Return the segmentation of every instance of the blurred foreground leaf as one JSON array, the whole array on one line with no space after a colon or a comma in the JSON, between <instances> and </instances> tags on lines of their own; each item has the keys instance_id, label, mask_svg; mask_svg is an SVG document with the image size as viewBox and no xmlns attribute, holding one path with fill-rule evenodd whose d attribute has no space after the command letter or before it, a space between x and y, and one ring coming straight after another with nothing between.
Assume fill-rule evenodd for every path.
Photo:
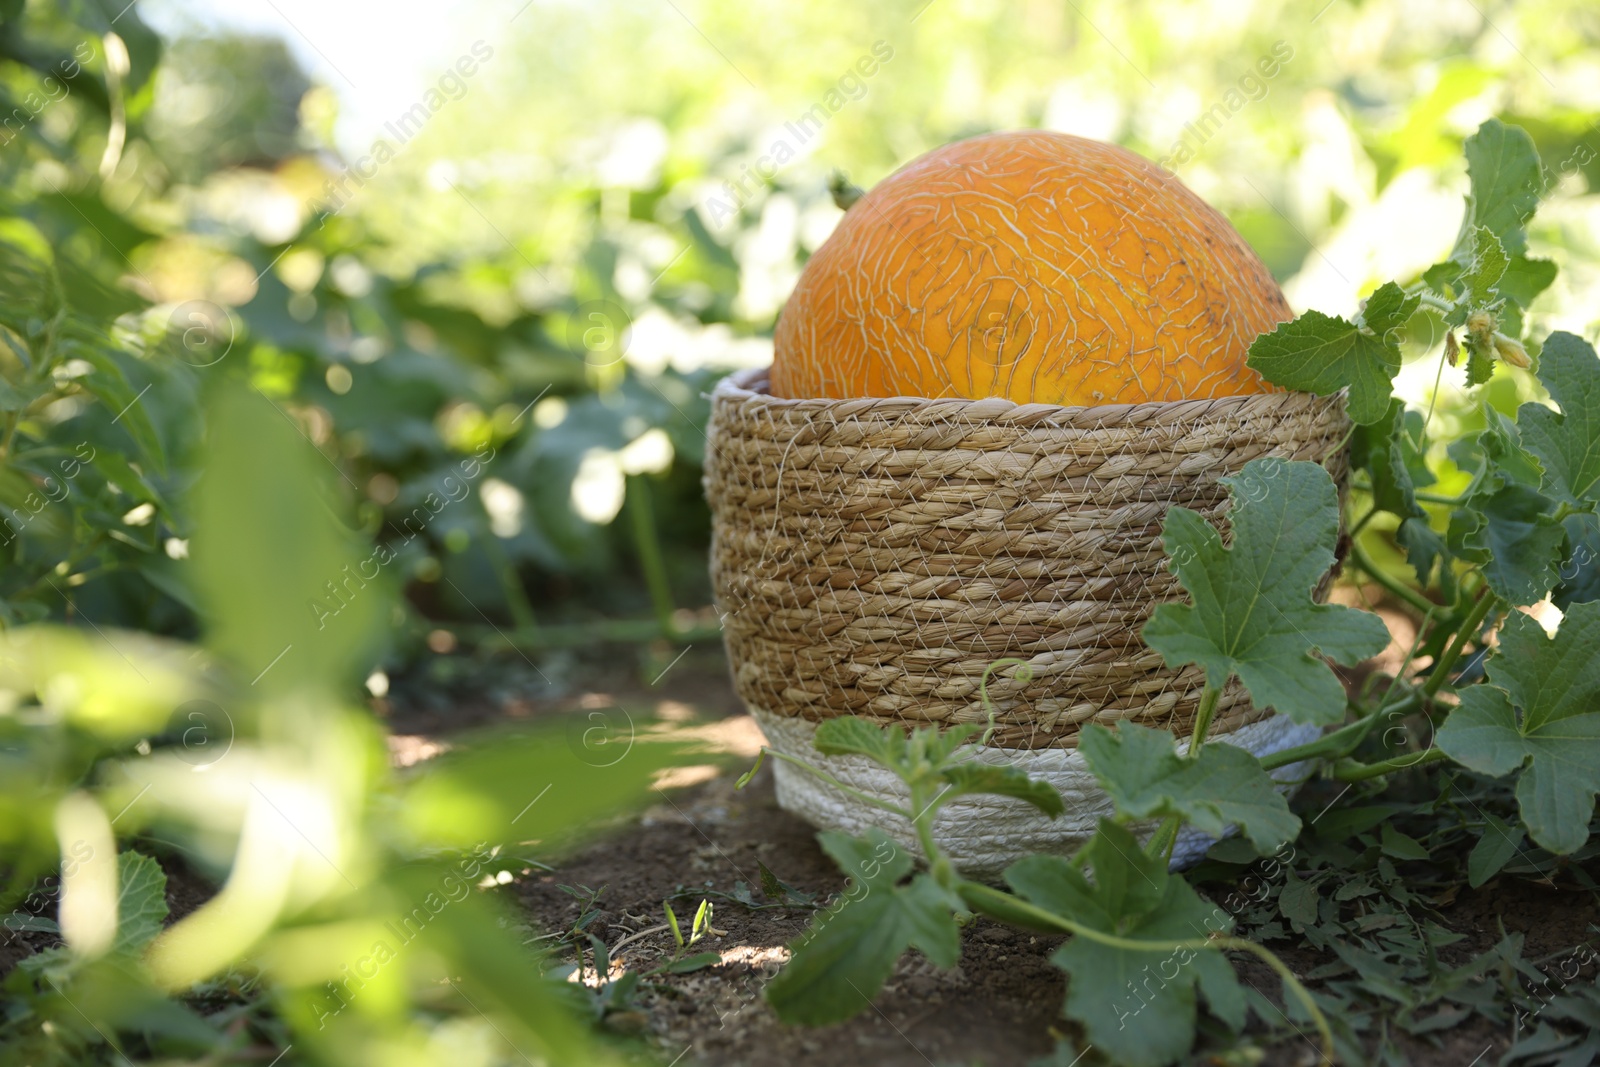
<instances>
[{"instance_id":1,"label":"blurred foreground leaf","mask_svg":"<svg viewBox=\"0 0 1600 1067\"><path fill-rule=\"evenodd\" d=\"M366 676L389 601L383 577L335 515L338 498L332 487L337 471L295 427L290 415L265 398L231 383L216 390L209 403L207 429L211 458L197 490L196 525L192 551L200 602L205 606L209 643L233 663L241 677L271 693L301 687L334 688Z\"/></svg>"}]
</instances>

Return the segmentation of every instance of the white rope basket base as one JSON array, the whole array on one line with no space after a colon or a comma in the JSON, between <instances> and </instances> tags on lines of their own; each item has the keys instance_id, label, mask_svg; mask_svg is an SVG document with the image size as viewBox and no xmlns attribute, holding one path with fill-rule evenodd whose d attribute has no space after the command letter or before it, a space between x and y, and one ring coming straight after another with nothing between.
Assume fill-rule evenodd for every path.
<instances>
[{"instance_id":1,"label":"white rope basket base","mask_svg":"<svg viewBox=\"0 0 1600 1067\"><path fill-rule=\"evenodd\" d=\"M1053 820L1020 800L997 796L965 797L950 803L935 818L933 838L965 875L991 879L1016 860L1034 852L1069 856L1092 836L1100 819L1114 815L1113 803L1088 770L1083 755L1075 749L1052 748L1020 750L968 744L958 751L981 762L1014 766L1056 787L1065 804L1065 814ZM916 855L921 851L910 823L899 816L860 803L819 778L782 760L773 760L778 804L819 828L858 835L875 826ZM909 804L909 793L897 776L862 756L823 756L812 746L817 722L750 709L774 749L818 767L856 790L904 807ZM1317 726L1296 724L1285 716L1273 715L1214 738L1212 742L1235 745L1260 757L1311 741L1321 734ZM1170 868L1180 870L1196 863L1216 839L1188 825L1179 831ZM1291 793L1308 768L1302 761L1272 771L1281 791ZM1154 831L1154 822L1134 828L1145 839ZM1181 739L1177 750L1186 752L1189 739Z\"/></svg>"}]
</instances>

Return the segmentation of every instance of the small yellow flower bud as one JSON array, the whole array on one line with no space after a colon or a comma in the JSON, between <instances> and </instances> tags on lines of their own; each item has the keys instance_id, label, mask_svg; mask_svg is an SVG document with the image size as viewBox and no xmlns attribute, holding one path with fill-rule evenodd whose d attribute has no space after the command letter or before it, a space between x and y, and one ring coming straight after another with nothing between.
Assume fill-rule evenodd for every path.
<instances>
[{"instance_id":1,"label":"small yellow flower bud","mask_svg":"<svg viewBox=\"0 0 1600 1067\"><path fill-rule=\"evenodd\" d=\"M1531 361L1524 347L1518 342L1499 333L1494 333L1493 338L1493 345L1500 358L1509 365L1521 369L1528 369L1531 365Z\"/></svg>"}]
</instances>

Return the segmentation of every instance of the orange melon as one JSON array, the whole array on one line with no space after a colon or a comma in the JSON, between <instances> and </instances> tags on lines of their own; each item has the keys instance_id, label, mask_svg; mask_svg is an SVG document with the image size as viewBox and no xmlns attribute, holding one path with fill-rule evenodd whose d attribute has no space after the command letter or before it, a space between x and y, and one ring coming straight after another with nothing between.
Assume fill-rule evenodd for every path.
<instances>
[{"instance_id":1,"label":"orange melon","mask_svg":"<svg viewBox=\"0 0 1600 1067\"><path fill-rule=\"evenodd\" d=\"M1060 133L1019 130L948 144L903 167L858 200L807 264L777 323L771 390L778 397L837 398L897 396L984 398L1080 405L1208 398L1274 391L1244 361L1254 337L1293 315L1265 266L1225 218L1162 168L1120 147Z\"/></svg>"}]
</instances>

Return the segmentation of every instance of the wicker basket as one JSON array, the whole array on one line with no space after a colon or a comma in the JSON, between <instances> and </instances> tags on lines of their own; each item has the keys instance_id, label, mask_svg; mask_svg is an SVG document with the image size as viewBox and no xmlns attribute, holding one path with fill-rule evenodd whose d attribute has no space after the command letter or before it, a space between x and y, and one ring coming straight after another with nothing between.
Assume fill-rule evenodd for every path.
<instances>
[{"instance_id":1,"label":"wicker basket","mask_svg":"<svg viewBox=\"0 0 1600 1067\"><path fill-rule=\"evenodd\" d=\"M921 726L986 721L979 683L996 660L1018 656L1030 668L996 670L987 685L998 728L975 758L1014 764L1055 784L1067 802L1068 815L1052 821L1017 801L996 797L964 798L941 811L934 836L969 874L991 874L1027 852L1070 852L1112 808L1075 749L1082 723L1132 721L1189 735L1205 679L1197 668L1169 669L1138 635L1155 604L1184 597L1160 546L1166 507L1180 503L1215 521L1228 501L1219 479L1261 455L1318 461L1344 486L1348 423L1342 398L1283 393L1212 400L1073 408L999 400L783 400L768 395L766 371L747 371L722 380L713 393L704 481L713 514L712 577L737 689L775 748L819 765L859 790L904 801L897 781L861 757L822 757L810 745L818 721L845 713ZM780 803L818 826L856 831L875 824L915 849L910 827L781 762L775 768ZM1304 742L1317 732L1255 708L1235 681L1221 695L1211 735L1262 755ZM1175 865L1192 862L1211 840L1187 830L1174 853Z\"/></svg>"}]
</instances>

